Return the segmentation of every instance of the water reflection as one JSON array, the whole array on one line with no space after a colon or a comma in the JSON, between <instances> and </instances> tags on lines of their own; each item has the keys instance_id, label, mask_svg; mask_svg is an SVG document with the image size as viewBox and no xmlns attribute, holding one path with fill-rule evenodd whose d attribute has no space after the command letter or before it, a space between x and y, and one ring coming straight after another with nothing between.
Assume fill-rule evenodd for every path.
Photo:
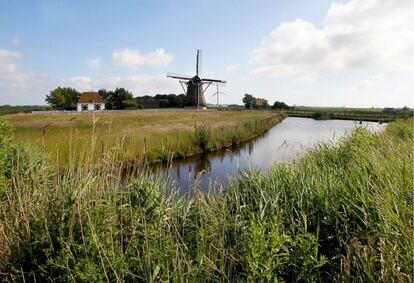
<instances>
[{"instance_id":1,"label":"water reflection","mask_svg":"<svg viewBox=\"0 0 414 283\"><path fill-rule=\"evenodd\" d=\"M196 185L205 190L209 187L223 185L236 176L240 170L249 169L265 170L277 162L288 162L305 152L309 148L322 141L334 143L340 138L347 134L351 133L354 128L358 126L364 127L371 131L379 131L385 126L378 123L370 122L359 123L354 121L334 120L319 121L305 118L292 118L285 118L285 120L254 140L250 141L239 147L229 150L223 150L198 156L191 157L181 161L176 161L168 166L164 165L157 165L150 168L156 173L161 175L164 180L168 176L172 187L179 188L181 193L185 193L191 190Z\"/></svg>"}]
</instances>

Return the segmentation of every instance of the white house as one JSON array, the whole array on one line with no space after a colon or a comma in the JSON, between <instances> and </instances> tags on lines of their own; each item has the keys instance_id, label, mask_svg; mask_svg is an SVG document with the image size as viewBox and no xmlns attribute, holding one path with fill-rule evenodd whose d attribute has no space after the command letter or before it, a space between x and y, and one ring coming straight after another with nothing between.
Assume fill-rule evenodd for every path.
<instances>
[{"instance_id":1,"label":"white house","mask_svg":"<svg viewBox=\"0 0 414 283\"><path fill-rule=\"evenodd\" d=\"M96 92L85 92L81 94L77 103L77 110L78 112L87 111L100 111L105 110L105 103L101 96Z\"/></svg>"}]
</instances>

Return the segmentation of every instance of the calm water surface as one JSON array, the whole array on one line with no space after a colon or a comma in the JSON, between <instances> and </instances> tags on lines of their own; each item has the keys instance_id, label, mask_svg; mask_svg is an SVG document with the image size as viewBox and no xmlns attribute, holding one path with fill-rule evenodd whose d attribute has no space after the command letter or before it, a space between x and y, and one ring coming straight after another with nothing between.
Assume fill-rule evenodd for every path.
<instances>
[{"instance_id":1,"label":"calm water surface","mask_svg":"<svg viewBox=\"0 0 414 283\"><path fill-rule=\"evenodd\" d=\"M182 161L175 161L168 166L164 165L157 165L151 169L162 177L170 180L172 188L179 188L181 193L185 193L191 191L195 184L200 186L204 190L214 186L225 185L231 178L235 178L240 171L246 169L266 170L274 164L278 162L288 162L306 152L306 150L314 146L319 142L329 142L334 143L340 138L351 133L355 127L364 127L373 132L380 131L386 125L373 122L361 122L338 120L327 120L319 121L307 118L297 118L291 117L286 119L259 137L249 142L238 148L230 150L224 150L188 158Z\"/></svg>"}]
</instances>

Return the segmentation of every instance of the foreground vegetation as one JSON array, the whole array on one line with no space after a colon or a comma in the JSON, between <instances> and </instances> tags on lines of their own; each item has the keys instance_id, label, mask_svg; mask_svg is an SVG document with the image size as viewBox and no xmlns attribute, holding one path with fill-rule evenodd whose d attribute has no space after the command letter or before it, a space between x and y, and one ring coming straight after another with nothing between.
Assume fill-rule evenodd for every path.
<instances>
[{"instance_id":1,"label":"foreground vegetation","mask_svg":"<svg viewBox=\"0 0 414 283\"><path fill-rule=\"evenodd\" d=\"M322 144L292 164L277 165L268 172L246 172L241 174L237 181L216 192L195 194L193 198L180 197L176 194L166 194L166 187L148 173L140 172L129 180L123 180L118 160L123 149L121 145L101 157L100 163L92 163L79 170L56 171L38 150L12 143L11 130L3 120L0 125L0 276L4 280L27 281L239 281L352 281L411 282L413 272L413 192L413 121L399 121L388 125L384 133L377 135L360 128L336 145Z\"/></svg>"},{"instance_id":2,"label":"foreground vegetation","mask_svg":"<svg viewBox=\"0 0 414 283\"><path fill-rule=\"evenodd\" d=\"M66 167L72 162L83 164L84 160L92 156L93 160L99 159L106 151L110 151L121 142L124 144L123 156L130 163L138 163L145 160L149 162L158 161L165 161L172 158L181 158L203 152L231 146L252 138L262 133L281 121L284 116L267 111L209 111L181 110L150 110L146 111L134 111L87 113L47 114L11 115L5 117L14 128L16 140L21 143L29 144L37 147L50 154L59 167Z\"/></svg>"}]
</instances>

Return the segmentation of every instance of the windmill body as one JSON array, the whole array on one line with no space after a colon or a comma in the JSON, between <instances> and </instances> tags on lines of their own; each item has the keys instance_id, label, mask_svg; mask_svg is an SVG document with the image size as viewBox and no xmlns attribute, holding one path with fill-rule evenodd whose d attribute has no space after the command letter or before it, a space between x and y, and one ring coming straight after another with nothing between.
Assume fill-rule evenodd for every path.
<instances>
[{"instance_id":1,"label":"windmill body","mask_svg":"<svg viewBox=\"0 0 414 283\"><path fill-rule=\"evenodd\" d=\"M201 78L199 75L200 50L197 50L196 67L196 75L192 77L183 76L177 75L166 75L169 77L180 80L180 83L183 88L184 92L186 92L186 106L192 107L196 107L198 109L206 109L206 102L204 97L204 93L213 82L227 83L226 81L215 79L211 79ZM185 90L184 84L187 88Z\"/></svg>"}]
</instances>

